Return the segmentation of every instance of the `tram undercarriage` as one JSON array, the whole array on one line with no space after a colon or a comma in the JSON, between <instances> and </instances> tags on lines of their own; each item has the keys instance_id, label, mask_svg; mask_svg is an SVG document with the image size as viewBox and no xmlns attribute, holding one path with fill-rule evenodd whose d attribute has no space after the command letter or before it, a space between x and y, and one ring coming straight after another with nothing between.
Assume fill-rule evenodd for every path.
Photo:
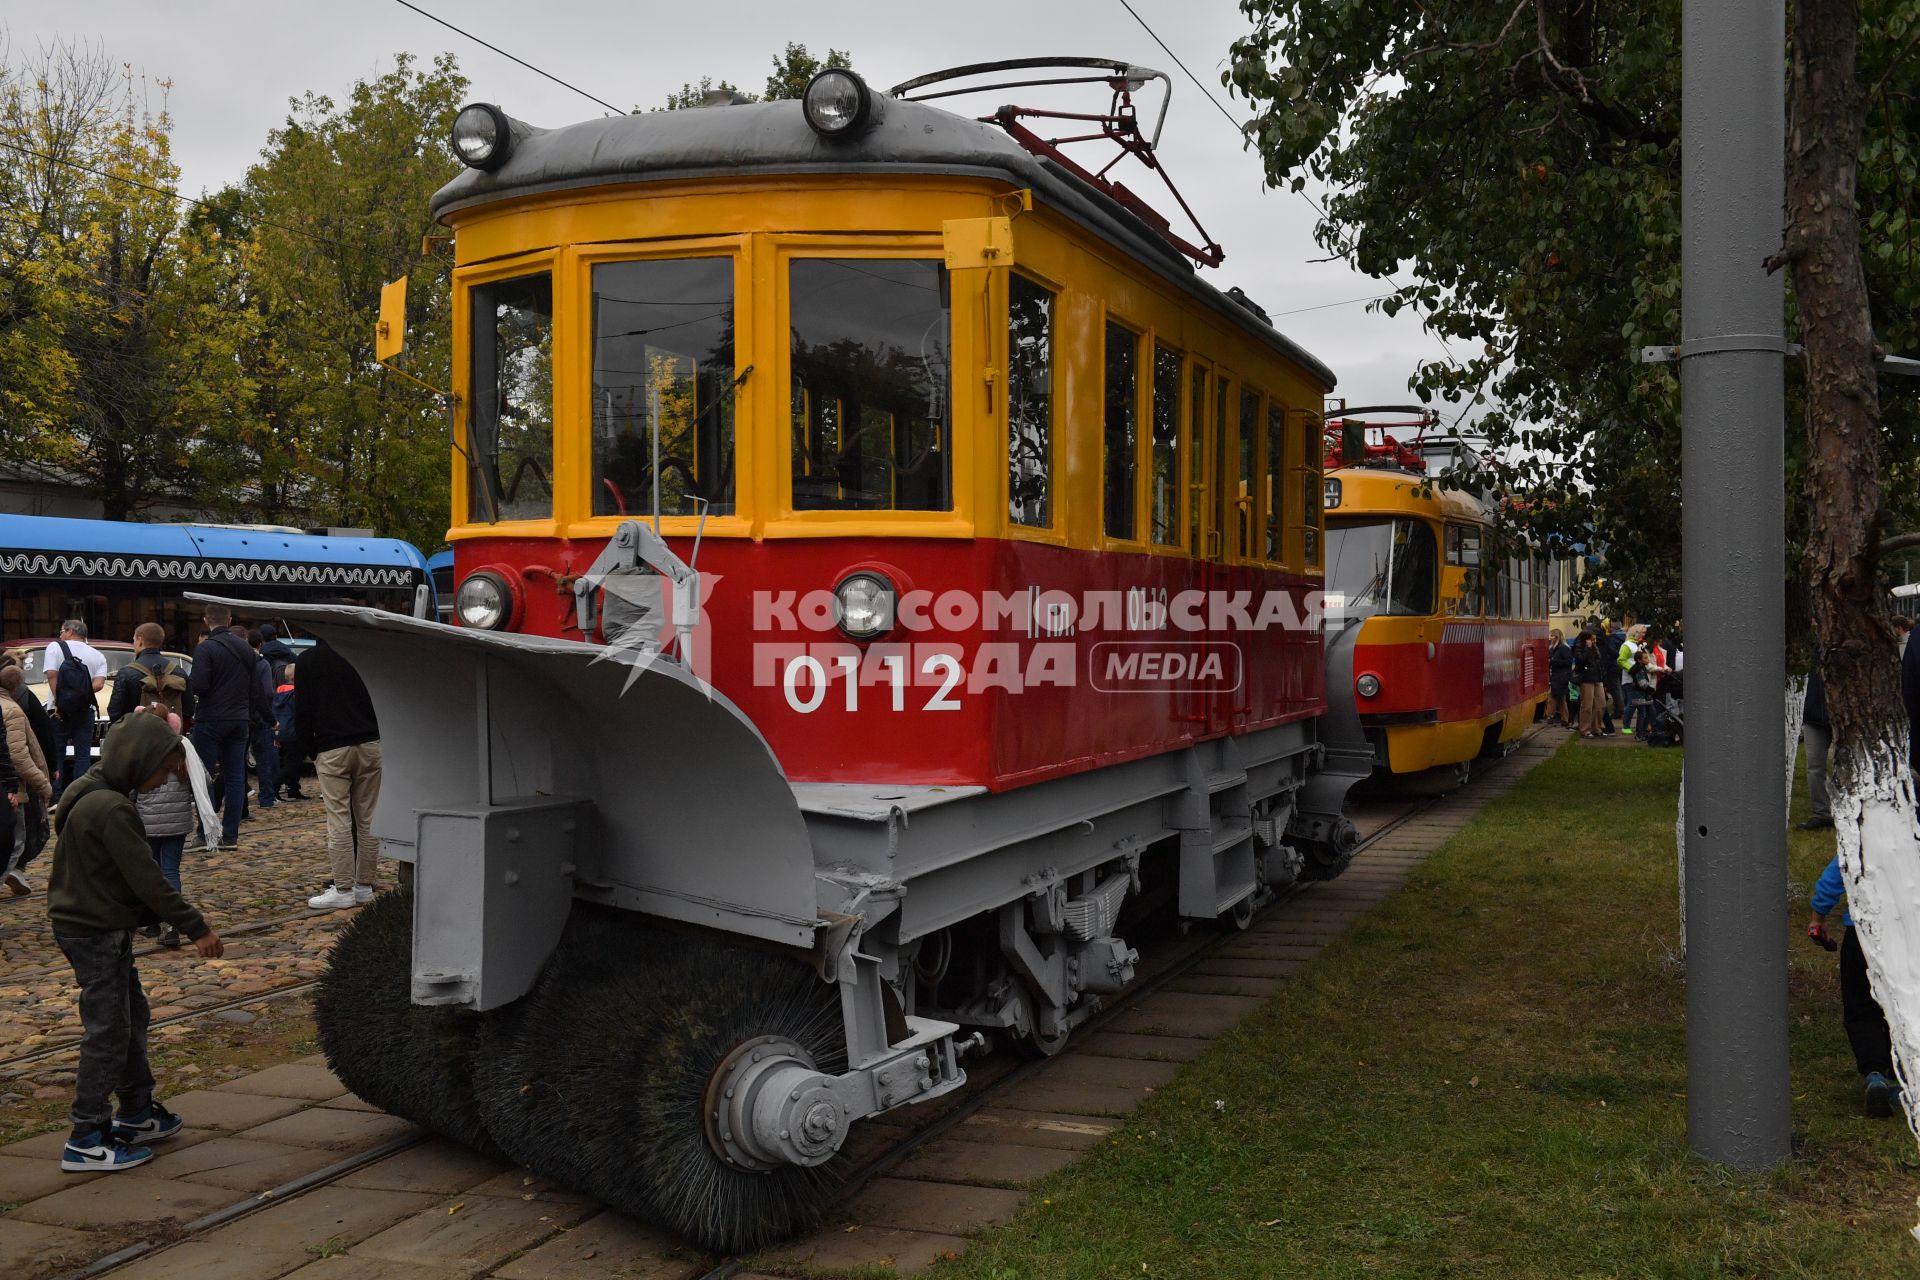
<instances>
[{"instance_id":1,"label":"tram undercarriage","mask_svg":"<svg viewBox=\"0 0 1920 1280\"><path fill-rule=\"evenodd\" d=\"M837 1155L860 1117L934 1098L963 1084L962 1054L993 1037L1047 1055L1134 975L1122 921L1163 899L1184 919L1242 923L1280 887L1342 871L1356 839L1308 724L1288 724L996 794L985 789L788 783L752 726L725 699L677 667L570 641L467 631L369 610L303 607L284 613L333 644L361 673L382 713L384 754L409 763L384 789L374 828L386 854L411 865L411 891L386 897L343 933L316 1007L323 1045L340 1078L368 1101L478 1148L495 1151L715 1249L743 1250L793 1233L831 1196Z\"/></svg>"}]
</instances>

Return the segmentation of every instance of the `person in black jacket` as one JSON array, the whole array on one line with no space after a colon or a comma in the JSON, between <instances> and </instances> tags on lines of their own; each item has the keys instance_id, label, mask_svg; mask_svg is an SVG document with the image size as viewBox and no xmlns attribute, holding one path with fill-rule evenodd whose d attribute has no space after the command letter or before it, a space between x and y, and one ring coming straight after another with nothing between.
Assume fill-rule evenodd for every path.
<instances>
[{"instance_id":1,"label":"person in black jacket","mask_svg":"<svg viewBox=\"0 0 1920 1280\"><path fill-rule=\"evenodd\" d=\"M1915 775L1916 783L1920 783L1920 644L1909 638L1902 652L1901 663L1902 698L1909 721L1910 768Z\"/></svg>"},{"instance_id":2,"label":"person in black jacket","mask_svg":"<svg viewBox=\"0 0 1920 1280\"><path fill-rule=\"evenodd\" d=\"M1606 684L1611 660L1600 646L1598 635L1592 631L1581 631L1573 657L1572 680L1580 686L1580 730L1582 738L1598 738L1604 736L1602 727L1606 711Z\"/></svg>"},{"instance_id":3,"label":"person in black jacket","mask_svg":"<svg viewBox=\"0 0 1920 1280\"><path fill-rule=\"evenodd\" d=\"M1550 686L1549 725L1566 726L1569 722L1568 693L1573 662L1573 650L1563 639L1561 631L1554 629L1549 634L1548 670Z\"/></svg>"},{"instance_id":4,"label":"person in black jacket","mask_svg":"<svg viewBox=\"0 0 1920 1280\"><path fill-rule=\"evenodd\" d=\"M249 643L255 652L256 703L251 738L252 749L258 781L258 806L263 810L273 807L278 801L279 758L274 739L273 691L277 682L273 674L273 665L264 654L264 628L248 632Z\"/></svg>"},{"instance_id":5,"label":"person in black jacket","mask_svg":"<svg viewBox=\"0 0 1920 1280\"><path fill-rule=\"evenodd\" d=\"M198 709L191 737L213 784L213 801L222 818L219 848L237 849L239 825L245 805L247 751L253 727L262 709L257 707L261 692L257 677L257 658L243 632L233 626L229 607L210 603L202 616L209 633L195 649L190 685Z\"/></svg>"},{"instance_id":6,"label":"person in black jacket","mask_svg":"<svg viewBox=\"0 0 1920 1280\"><path fill-rule=\"evenodd\" d=\"M297 655L294 649L280 636L278 627L273 622L263 622L258 629L262 642L259 648L260 653L267 659L276 678L285 665L296 661Z\"/></svg>"},{"instance_id":7,"label":"person in black jacket","mask_svg":"<svg viewBox=\"0 0 1920 1280\"><path fill-rule=\"evenodd\" d=\"M297 660L294 690L295 735L303 755L314 759L318 785L325 808L333 887L309 899L311 908L333 910L371 902L378 850L370 829L379 791L382 766L378 724L371 698L357 671L322 639Z\"/></svg>"}]
</instances>

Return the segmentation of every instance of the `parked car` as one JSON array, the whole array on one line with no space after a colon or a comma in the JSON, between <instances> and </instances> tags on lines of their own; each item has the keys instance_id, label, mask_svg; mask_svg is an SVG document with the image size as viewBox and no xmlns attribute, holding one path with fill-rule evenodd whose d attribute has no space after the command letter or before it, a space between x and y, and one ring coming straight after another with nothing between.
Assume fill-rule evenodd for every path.
<instances>
[{"instance_id":1,"label":"parked car","mask_svg":"<svg viewBox=\"0 0 1920 1280\"><path fill-rule=\"evenodd\" d=\"M107 711L116 674L132 661L136 651L130 643L114 641L88 641L107 660L108 680L96 694L96 720L92 758L96 758L107 726ZM26 687L51 710L52 700L46 672L42 667L46 649L54 638L21 640L7 646L4 655L17 659L23 667ZM178 664L180 675L190 675L192 660L188 654L163 650L164 655Z\"/></svg>"}]
</instances>

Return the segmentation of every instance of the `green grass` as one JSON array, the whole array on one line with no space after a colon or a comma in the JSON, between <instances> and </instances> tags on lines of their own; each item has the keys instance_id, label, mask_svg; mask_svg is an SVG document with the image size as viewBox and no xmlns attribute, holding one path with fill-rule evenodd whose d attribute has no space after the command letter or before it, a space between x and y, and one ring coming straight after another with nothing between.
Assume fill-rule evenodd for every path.
<instances>
[{"instance_id":1,"label":"green grass","mask_svg":"<svg viewBox=\"0 0 1920 1280\"><path fill-rule=\"evenodd\" d=\"M1122 1134L1041 1185L1016 1219L934 1274L988 1280L1069 1280L1073 1277L1876 1277L1918 1275L1916 1146L1901 1123L1867 1121L1840 1022L1835 958L1790 934L1796 1158L1773 1174L1744 1176L1694 1160L1686 1145L1684 986L1676 967L1674 808L1681 757L1673 751L1573 746L1542 765L1417 870L1407 888L1363 920L1277 997L1137 1111ZM1831 835L1792 835L1792 923L1804 922L1806 894L1832 850Z\"/></svg>"}]
</instances>

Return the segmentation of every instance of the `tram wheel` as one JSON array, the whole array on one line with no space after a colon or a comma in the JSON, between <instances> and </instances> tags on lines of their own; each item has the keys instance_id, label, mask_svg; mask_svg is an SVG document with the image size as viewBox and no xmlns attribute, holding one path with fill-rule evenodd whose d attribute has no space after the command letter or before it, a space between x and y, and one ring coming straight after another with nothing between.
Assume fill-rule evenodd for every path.
<instances>
[{"instance_id":1,"label":"tram wheel","mask_svg":"<svg viewBox=\"0 0 1920 1280\"><path fill-rule=\"evenodd\" d=\"M1249 894L1238 901L1219 918L1235 932L1248 930L1253 922L1255 911L1253 895Z\"/></svg>"},{"instance_id":2,"label":"tram wheel","mask_svg":"<svg viewBox=\"0 0 1920 1280\"><path fill-rule=\"evenodd\" d=\"M1064 1050L1070 1038L1072 1028L1060 1025L1052 1034L1043 1033L1040 1024L1038 999L1021 987L1021 998L1026 1010L1026 1029L1011 1036L1012 1044L1023 1057L1036 1060L1054 1057Z\"/></svg>"},{"instance_id":3,"label":"tram wheel","mask_svg":"<svg viewBox=\"0 0 1920 1280\"><path fill-rule=\"evenodd\" d=\"M744 1254L789 1237L816 1223L840 1185L845 1161L837 1156L818 1166L781 1165L755 1172L730 1163L704 1125L708 1091L749 1041L770 1036L806 1055L821 1072L837 1075L847 1065L838 993L805 964L784 955L739 949L692 936L616 924L571 931L506 1044L490 1036L481 1073L483 1107L508 1154L536 1170L713 1251Z\"/></svg>"},{"instance_id":4,"label":"tram wheel","mask_svg":"<svg viewBox=\"0 0 1920 1280\"><path fill-rule=\"evenodd\" d=\"M321 1046L335 1075L361 1099L491 1156L500 1153L478 1115L472 1080L475 1045L486 1016L452 1008L415 1006L411 999L412 892L405 889L381 895L359 912L339 934L312 1003Z\"/></svg>"}]
</instances>

